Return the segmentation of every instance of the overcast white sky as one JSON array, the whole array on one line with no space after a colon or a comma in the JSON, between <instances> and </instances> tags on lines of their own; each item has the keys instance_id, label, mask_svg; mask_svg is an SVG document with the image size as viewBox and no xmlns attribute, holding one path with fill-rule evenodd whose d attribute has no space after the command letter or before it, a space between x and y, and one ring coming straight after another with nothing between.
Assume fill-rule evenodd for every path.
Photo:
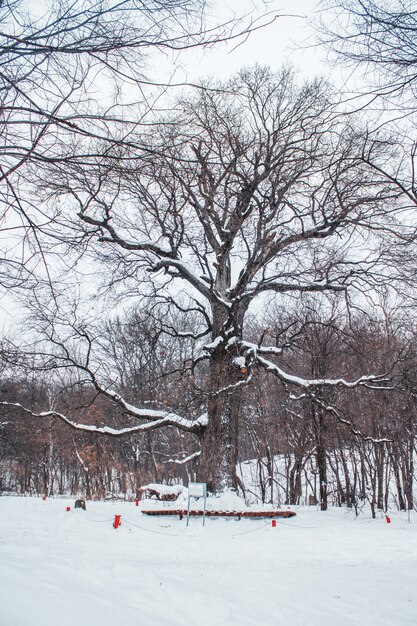
<instances>
[{"instance_id":1,"label":"overcast white sky","mask_svg":"<svg viewBox=\"0 0 417 626\"><path fill-rule=\"evenodd\" d=\"M312 47L307 47L312 34L311 24L317 2L313 0L272 0L266 4L260 0L212 0L208 12L208 24L215 24L243 14L249 14L261 24L273 20L274 16L279 16L271 24L253 33L239 45L239 41L234 40L208 49L199 49L181 53L180 61L183 69L177 71L175 82L185 80L192 82L201 77L209 75L224 78L236 72L242 67L257 64L268 65L277 70L285 63L291 62L306 77L321 75L329 76L329 67L324 64L324 52ZM159 68L154 68L168 76L170 66L167 58L166 63L162 60Z\"/></svg>"}]
</instances>

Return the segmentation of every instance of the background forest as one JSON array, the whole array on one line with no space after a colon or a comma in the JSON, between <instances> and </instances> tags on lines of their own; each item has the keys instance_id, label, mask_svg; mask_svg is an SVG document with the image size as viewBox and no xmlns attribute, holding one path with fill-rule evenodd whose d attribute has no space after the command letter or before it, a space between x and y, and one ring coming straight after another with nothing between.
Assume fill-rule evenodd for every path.
<instances>
[{"instance_id":1,"label":"background forest","mask_svg":"<svg viewBox=\"0 0 417 626\"><path fill-rule=\"evenodd\" d=\"M286 355L287 364L307 376L335 376L340 370L355 373L362 371L390 372L390 383L386 390L363 388L327 392L326 400L339 407L338 411L319 411L309 399L290 397L283 385L258 375L243 392L239 441L240 487L248 501L281 504L320 503L323 509L330 505L353 507L357 510L368 503L374 511L394 504L401 509L414 508L415 459L416 362L415 337L404 329L404 323L376 322L364 316L347 321L335 311L325 320L317 314L317 302L313 301L296 316L275 322L262 329L272 341L287 342L291 346ZM51 417L32 417L9 407L3 409L1 436L1 491L34 494L84 494L89 498L130 498L138 496L140 487L150 482L187 483L195 477L195 461L191 458L199 446L175 427L116 437L75 431ZM155 319L135 313L102 328L107 350L105 359L119 372L123 394L131 403L161 407L168 405L180 411L200 397L207 382L203 373L197 380L189 374L193 351L181 339L164 337ZM82 423L122 428L129 424L128 418L89 390L68 384L51 383L47 375L3 376L2 389L9 402L19 402L36 414L46 406L73 415Z\"/></svg>"}]
</instances>

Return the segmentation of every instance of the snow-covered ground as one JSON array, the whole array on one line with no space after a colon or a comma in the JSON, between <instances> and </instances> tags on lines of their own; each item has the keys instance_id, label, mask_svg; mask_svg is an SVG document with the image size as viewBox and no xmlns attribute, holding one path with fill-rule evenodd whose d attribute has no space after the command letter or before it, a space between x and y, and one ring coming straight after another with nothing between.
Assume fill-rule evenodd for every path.
<instances>
[{"instance_id":1,"label":"snow-covered ground","mask_svg":"<svg viewBox=\"0 0 417 626\"><path fill-rule=\"evenodd\" d=\"M296 508L297 517L277 522L275 529L268 520L207 519L203 528L201 518L191 518L189 527L177 518L143 516L134 503L87 502L87 511L73 509L74 500L7 497L0 497L0 626L186 626L338 626L417 625L417 515L408 523L406 513L392 513L390 525L383 518L372 520L367 516L356 517L344 509L332 509L325 513L310 508ZM115 514L121 514L122 524L116 531L112 525Z\"/></svg>"}]
</instances>

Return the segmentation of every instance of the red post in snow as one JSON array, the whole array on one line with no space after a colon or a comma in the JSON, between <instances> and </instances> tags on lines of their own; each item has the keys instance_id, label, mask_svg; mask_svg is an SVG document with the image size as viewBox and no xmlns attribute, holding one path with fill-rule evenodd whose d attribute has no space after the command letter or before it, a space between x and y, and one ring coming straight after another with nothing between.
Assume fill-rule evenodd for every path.
<instances>
[{"instance_id":1,"label":"red post in snow","mask_svg":"<svg viewBox=\"0 0 417 626\"><path fill-rule=\"evenodd\" d=\"M135 502L135 504L138 508L139 504L139 499L136 499Z\"/></svg>"},{"instance_id":2,"label":"red post in snow","mask_svg":"<svg viewBox=\"0 0 417 626\"><path fill-rule=\"evenodd\" d=\"M113 522L113 526L116 530L121 524L121 515L115 515L114 524Z\"/></svg>"},{"instance_id":3,"label":"red post in snow","mask_svg":"<svg viewBox=\"0 0 417 626\"><path fill-rule=\"evenodd\" d=\"M273 519L272 522L272 527L276 527L277 523L275 519Z\"/></svg>"},{"instance_id":4,"label":"red post in snow","mask_svg":"<svg viewBox=\"0 0 417 626\"><path fill-rule=\"evenodd\" d=\"M387 524L391 523L391 519L390 517L386 515L385 517L386 519L386 523L389 523Z\"/></svg>"}]
</instances>

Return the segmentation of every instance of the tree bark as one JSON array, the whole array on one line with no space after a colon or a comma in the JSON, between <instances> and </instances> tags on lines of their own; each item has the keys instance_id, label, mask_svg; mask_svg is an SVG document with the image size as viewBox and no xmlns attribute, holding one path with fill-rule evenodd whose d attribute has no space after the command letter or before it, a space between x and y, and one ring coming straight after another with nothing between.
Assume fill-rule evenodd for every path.
<instances>
[{"instance_id":1,"label":"tree bark","mask_svg":"<svg viewBox=\"0 0 417 626\"><path fill-rule=\"evenodd\" d=\"M313 402L312 405L313 423L315 427L316 447L316 452L315 454L319 477L319 489L320 507L322 511L326 511L328 507L328 494L327 471L327 450L325 434L326 436L326 427L322 408Z\"/></svg>"},{"instance_id":2,"label":"tree bark","mask_svg":"<svg viewBox=\"0 0 417 626\"><path fill-rule=\"evenodd\" d=\"M209 492L219 492L229 489L237 490L238 484L236 470L238 455L239 423L240 413L240 394L234 390L222 391L239 381L238 371L233 365L230 355L224 353L212 359L210 376L213 390L208 400L208 424L200 438L202 451L199 462L197 475L199 480L207 483Z\"/></svg>"}]
</instances>

